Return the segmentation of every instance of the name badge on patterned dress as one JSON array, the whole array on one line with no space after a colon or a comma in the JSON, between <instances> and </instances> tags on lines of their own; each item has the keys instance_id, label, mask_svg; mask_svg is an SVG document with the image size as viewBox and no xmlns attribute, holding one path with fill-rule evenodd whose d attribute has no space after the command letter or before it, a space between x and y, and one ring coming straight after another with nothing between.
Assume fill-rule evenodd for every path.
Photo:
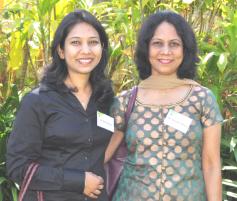
<instances>
[{"instance_id":1,"label":"name badge on patterned dress","mask_svg":"<svg viewBox=\"0 0 237 201\"><path fill-rule=\"evenodd\" d=\"M188 130L192 122L192 119L171 109L170 109L164 121L165 124L170 126L184 133L186 133Z\"/></svg>"},{"instance_id":2,"label":"name badge on patterned dress","mask_svg":"<svg viewBox=\"0 0 237 201\"><path fill-rule=\"evenodd\" d=\"M111 117L105 114L98 111L97 112L97 126L101 127L112 132L114 132L114 118Z\"/></svg>"}]
</instances>

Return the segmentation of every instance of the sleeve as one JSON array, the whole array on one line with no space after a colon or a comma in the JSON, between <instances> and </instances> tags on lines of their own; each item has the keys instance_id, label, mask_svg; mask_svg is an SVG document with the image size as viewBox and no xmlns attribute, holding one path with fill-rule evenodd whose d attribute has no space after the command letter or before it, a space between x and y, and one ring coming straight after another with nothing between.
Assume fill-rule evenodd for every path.
<instances>
[{"instance_id":1,"label":"sleeve","mask_svg":"<svg viewBox=\"0 0 237 201\"><path fill-rule=\"evenodd\" d=\"M25 173L27 169L32 162L37 162L41 155L43 141L44 131L45 115L42 109L42 105L38 94L30 93L23 98L20 107L18 111L14 122L13 129L9 137L7 144L6 162L7 172L8 176L14 181L20 184L23 181ZM53 167L48 165L40 164L39 163L39 167L35 173L30 184L29 189L42 191L45 190L59 190L83 192L84 186L85 175L84 171L80 171L72 169L64 169L61 167Z\"/></svg>"},{"instance_id":2,"label":"sleeve","mask_svg":"<svg viewBox=\"0 0 237 201\"><path fill-rule=\"evenodd\" d=\"M207 88L206 96L204 100L203 100L201 122L204 128L206 128L215 124L220 123L224 120L223 119L220 111L219 108L218 104L213 93L208 89Z\"/></svg>"},{"instance_id":3,"label":"sleeve","mask_svg":"<svg viewBox=\"0 0 237 201\"><path fill-rule=\"evenodd\" d=\"M110 115L114 118L115 122L115 130L118 130L124 132L125 128L125 111L126 106L125 103L126 97L121 95L122 96L119 96L115 97L112 105L110 109Z\"/></svg>"}]
</instances>

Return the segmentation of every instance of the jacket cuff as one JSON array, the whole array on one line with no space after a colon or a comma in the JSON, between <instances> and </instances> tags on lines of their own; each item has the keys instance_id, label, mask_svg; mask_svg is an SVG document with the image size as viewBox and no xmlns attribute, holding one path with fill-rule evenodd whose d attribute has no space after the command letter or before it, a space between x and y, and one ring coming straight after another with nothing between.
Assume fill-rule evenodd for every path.
<instances>
[{"instance_id":1,"label":"jacket cuff","mask_svg":"<svg viewBox=\"0 0 237 201\"><path fill-rule=\"evenodd\" d=\"M64 177L63 186L63 190L68 191L83 193L84 189L85 181L85 173L84 171L69 169L64 169Z\"/></svg>"}]
</instances>

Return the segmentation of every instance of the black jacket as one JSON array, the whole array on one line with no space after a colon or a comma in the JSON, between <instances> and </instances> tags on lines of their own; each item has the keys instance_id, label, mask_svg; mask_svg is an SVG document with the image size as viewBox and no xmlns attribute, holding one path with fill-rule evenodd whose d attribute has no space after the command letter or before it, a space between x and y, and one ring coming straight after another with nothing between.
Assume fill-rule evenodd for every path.
<instances>
[{"instance_id":1,"label":"black jacket","mask_svg":"<svg viewBox=\"0 0 237 201\"><path fill-rule=\"evenodd\" d=\"M85 174L85 171L89 171L101 176L105 179L105 175L103 165L105 149L111 137L111 132L97 126L96 112L97 112L95 101L92 93L86 112L80 103L65 85L59 89L51 88L45 85L42 85L28 94L23 99L15 120L13 130L9 137L7 145L7 170L9 177L17 183L21 183L27 168L32 161L37 161L40 165L33 178L24 200L27 201L36 201L36 191L43 191L45 201L76 201L89 200L91 199L83 195ZM107 201L107 196L104 189L97 200L102 201Z\"/></svg>"}]
</instances>

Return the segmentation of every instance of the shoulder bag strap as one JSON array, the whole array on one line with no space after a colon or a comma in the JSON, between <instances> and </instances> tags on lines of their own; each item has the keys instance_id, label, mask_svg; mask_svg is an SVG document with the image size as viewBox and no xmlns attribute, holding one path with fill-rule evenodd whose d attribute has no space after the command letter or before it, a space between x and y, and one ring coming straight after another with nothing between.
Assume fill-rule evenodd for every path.
<instances>
[{"instance_id":1,"label":"shoulder bag strap","mask_svg":"<svg viewBox=\"0 0 237 201\"><path fill-rule=\"evenodd\" d=\"M18 201L23 201L24 196L32 179L32 178L39 166L39 164L34 162L30 164L27 170L22 183L19 194L18 199ZM43 201L43 195L41 191L38 191L37 193L37 197L38 201Z\"/></svg>"},{"instance_id":2,"label":"shoulder bag strap","mask_svg":"<svg viewBox=\"0 0 237 201\"><path fill-rule=\"evenodd\" d=\"M129 98L128 103L127 109L125 113L125 130L127 127L128 121L130 117L134 104L136 99L138 88L137 86L134 86L131 91L131 94Z\"/></svg>"}]
</instances>

